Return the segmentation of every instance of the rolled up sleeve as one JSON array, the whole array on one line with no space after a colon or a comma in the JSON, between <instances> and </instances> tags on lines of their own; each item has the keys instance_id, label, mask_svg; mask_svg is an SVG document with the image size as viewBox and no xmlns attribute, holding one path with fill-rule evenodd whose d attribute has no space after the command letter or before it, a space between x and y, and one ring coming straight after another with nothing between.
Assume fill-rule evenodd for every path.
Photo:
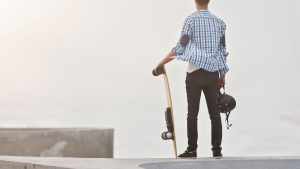
<instances>
[{"instance_id":1,"label":"rolled up sleeve","mask_svg":"<svg viewBox=\"0 0 300 169\"><path fill-rule=\"evenodd\" d=\"M226 26L224 22L221 29L222 36L221 34L221 37L220 42L219 49L221 52L221 57L225 57L222 60L222 65L226 65L223 68L219 69L219 73L220 77L225 76L226 74L229 70L228 66L226 64L227 56L230 54L227 52L226 45Z\"/></svg>"},{"instance_id":2,"label":"rolled up sleeve","mask_svg":"<svg viewBox=\"0 0 300 169\"><path fill-rule=\"evenodd\" d=\"M220 49L222 53L222 54L226 59L229 54L227 51L226 46L226 27L225 22L222 26L222 30L221 33L222 31L222 36L220 40Z\"/></svg>"}]
</instances>

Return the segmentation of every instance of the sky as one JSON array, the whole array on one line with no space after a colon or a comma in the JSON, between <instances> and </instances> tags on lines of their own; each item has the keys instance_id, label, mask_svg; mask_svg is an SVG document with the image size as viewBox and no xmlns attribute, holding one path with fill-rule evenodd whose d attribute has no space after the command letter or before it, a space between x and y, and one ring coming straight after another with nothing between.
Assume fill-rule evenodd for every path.
<instances>
[{"instance_id":1,"label":"sky","mask_svg":"<svg viewBox=\"0 0 300 169\"><path fill-rule=\"evenodd\" d=\"M90 127L115 129L115 158L163 157L173 157L172 141L161 141L161 132L165 131L164 110L167 105L162 77L153 77L150 72L178 41L184 18L195 11L194 1L172 0L125 0L50 0L0 0L0 79L0 127ZM209 8L211 12L224 20L227 25L227 43L229 72L226 77L226 92L237 99L237 107L232 113L230 119L234 126L227 132L224 126L223 141L223 154L229 156L279 156L300 155L300 148L298 144L300 140L300 126L299 103L300 97L298 89L300 82L298 75L300 59L297 45L300 38L300 13L298 9L300 2L296 0L262 0L258 1L234 0L226 1L212 0ZM166 65L170 82L174 108L178 147L180 153L187 147L186 126L187 103L185 90L186 62L174 61ZM202 97L198 120L199 128L198 156L210 156L210 124L204 97Z\"/></svg>"}]
</instances>

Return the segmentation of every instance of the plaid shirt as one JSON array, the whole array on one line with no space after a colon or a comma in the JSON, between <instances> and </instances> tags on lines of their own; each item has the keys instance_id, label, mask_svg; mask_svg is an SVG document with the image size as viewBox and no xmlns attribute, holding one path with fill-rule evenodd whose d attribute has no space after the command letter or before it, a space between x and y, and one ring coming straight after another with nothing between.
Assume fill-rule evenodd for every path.
<instances>
[{"instance_id":1,"label":"plaid shirt","mask_svg":"<svg viewBox=\"0 0 300 169\"><path fill-rule=\"evenodd\" d=\"M228 54L226 51L225 36L226 25L223 21L212 14L206 9L204 9L196 12L187 17L184 24L180 40L177 44L172 50L178 55L173 59L189 62L196 65L205 70L212 72L219 71L220 76L224 76L229 70L228 66L226 64L226 58Z\"/></svg>"}]
</instances>

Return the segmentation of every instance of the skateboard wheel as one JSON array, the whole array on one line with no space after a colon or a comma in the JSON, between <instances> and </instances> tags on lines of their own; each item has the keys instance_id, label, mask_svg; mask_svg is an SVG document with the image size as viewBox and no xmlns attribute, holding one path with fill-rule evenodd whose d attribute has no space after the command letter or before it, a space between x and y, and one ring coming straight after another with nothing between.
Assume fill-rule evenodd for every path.
<instances>
[{"instance_id":1,"label":"skateboard wheel","mask_svg":"<svg viewBox=\"0 0 300 169\"><path fill-rule=\"evenodd\" d=\"M168 140L173 139L173 135L172 132L163 132L161 136L163 140Z\"/></svg>"},{"instance_id":2,"label":"skateboard wheel","mask_svg":"<svg viewBox=\"0 0 300 169\"><path fill-rule=\"evenodd\" d=\"M168 140L166 134L167 136L166 132L163 132L161 136L163 140Z\"/></svg>"}]
</instances>

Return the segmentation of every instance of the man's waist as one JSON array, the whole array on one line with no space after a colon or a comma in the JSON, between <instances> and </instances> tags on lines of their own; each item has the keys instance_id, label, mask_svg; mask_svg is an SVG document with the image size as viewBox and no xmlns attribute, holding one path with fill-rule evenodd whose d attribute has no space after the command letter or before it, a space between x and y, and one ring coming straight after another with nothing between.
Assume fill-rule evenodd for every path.
<instances>
[{"instance_id":1,"label":"man's waist","mask_svg":"<svg viewBox=\"0 0 300 169\"><path fill-rule=\"evenodd\" d=\"M204 67L206 66L203 66L201 67L191 63L188 64L187 73L191 73L196 71L201 70L209 72L218 72L218 70L214 70L206 68Z\"/></svg>"},{"instance_id":2,"label":"man's waist","mask_svg":"<svg viewBox=\"0 0 300 169\"><path fill-rule=\"evenodd\" d=\"M213 71L213 72L206 70L202 68L200 68L191 72L187 72L187 74L198 73L196 72L200 73L211 74L219 74L219 72L217 71Z\"/></svg>"}]
</instances>

